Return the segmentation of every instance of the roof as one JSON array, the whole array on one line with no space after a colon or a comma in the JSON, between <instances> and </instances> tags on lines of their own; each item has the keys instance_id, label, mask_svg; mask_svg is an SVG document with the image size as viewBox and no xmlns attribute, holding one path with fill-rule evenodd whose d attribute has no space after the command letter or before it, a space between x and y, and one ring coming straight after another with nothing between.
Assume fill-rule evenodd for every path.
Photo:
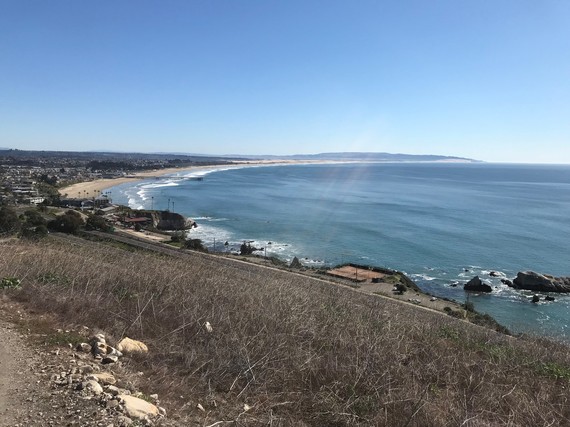
<instances>
[{"instance_id":1,"label":"roof","mask_svg":"<svg viewBox=\"0 0 570 427\"><path fill-rule=\"evenodd\" d=\"M143 217L138 217L136 218L126 218L125 217L124 222L130 222L134 223L141 222L146 222L151 221L151 218Z\"/></svg>"}]
</instances>

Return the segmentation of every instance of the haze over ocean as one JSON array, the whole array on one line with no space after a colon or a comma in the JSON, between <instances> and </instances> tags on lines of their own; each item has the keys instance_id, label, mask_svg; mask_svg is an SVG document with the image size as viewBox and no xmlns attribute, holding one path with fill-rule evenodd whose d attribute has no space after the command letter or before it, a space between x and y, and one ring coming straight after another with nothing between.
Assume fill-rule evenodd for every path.
<instances>
[{"instance_id":1,"label":"haze over ocean","mask_svg":"<svg viewBox=\"0 0 570 427\"><path fill-rule=\"evenodd\" d=\"M534 304L530 303L530 292L512 290L500 282L501 277L513 278L518 271L530 270L557 275L570 275L568 240L570 236L570 165L446 164L338 164L334 165L295 165L202 171L115 187L111 190L114 202L145 208L167 209L169 199L171 209L197 220L199 227L189 233L191 237L200 238L212 249L215 239L217 251L237 249L244 240L253 241L253 246L267 248L267 253L289 260L295 255L308 265L330 265L348 262L388 267L405 271L427 292L461 301L467 297L461 286L476 274L494 285L492 295L471 295L470 299L478 311L487 312L513 331L528 331L570 339L569 318L570 296L558 295L555 302ZM204 175L204 181L180 179L181 175L189 176ZM500 277L489 277L490 270L500 272Z\"/></svg>"}]
</instances>

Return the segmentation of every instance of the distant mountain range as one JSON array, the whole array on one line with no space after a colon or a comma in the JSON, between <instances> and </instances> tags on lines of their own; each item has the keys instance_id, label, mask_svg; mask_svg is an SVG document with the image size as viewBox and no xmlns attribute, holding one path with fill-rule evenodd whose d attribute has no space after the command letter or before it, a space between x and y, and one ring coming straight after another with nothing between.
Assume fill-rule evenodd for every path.
<instances>
[{"instance_id":1,"label":"distant mountain range","mask_svg":"<svg viewBox=\"0 0 570 427\"><path fill-rule=\"evenodd\" d=\"M337 153L303 154L284 156L262 155L248 155L248 156L234 155L230 156L233 158L244 158L258 160L265 159L303 160L319 160L342 161L360 161L383 162L480 162L482 161L466 158L453 156L431 155L413 155L413 154L365 152L339 152Z\"/></svg>"},{"instance_id":2,"label":"distant mountain range","mask_svg":"<svg viewBox=\"0 0 570 427\"><path fill-rule=\"evenodd\" d=\"M161 158L166 159L178 157L182 157L187 160L214 161L218 159L227 161L236 160L291 160L336 161L358 161L381 162L454 162L474 163L482 161L461 157L437 155L423 155L377 152L339 152L312 154L301 154L280 156L276 155L213 155L192 153L172 152L139 153L133 152L85 151L81 152L12 150L7 148L0 148L0 155L20 157L62 156L74 158L104 157L111 158Z\"/></svg>"}]
</instances>

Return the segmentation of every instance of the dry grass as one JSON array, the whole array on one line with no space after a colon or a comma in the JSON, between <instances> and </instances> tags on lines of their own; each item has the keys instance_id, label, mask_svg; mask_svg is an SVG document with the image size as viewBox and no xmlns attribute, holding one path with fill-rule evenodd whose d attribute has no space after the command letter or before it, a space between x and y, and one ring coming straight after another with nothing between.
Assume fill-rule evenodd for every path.
<instances>
[{"instance_id":1,"label":"dry grass","mask_svg":"<svg viewBox=\"0 0 570 427\"><path fill-rule=\"evenodd\" d=\"M151 373L152 380L174 399L183 394L187 411L205 426L221 420L234 421L235 425L303 425L326 426L365 425L394 426L538 426L570 424L570 406L567 388L570 384L570 357L567 346L544 340L511 338L448 317L384 299L360 294L312 279L226 260L201 257L178 259L90 242L58 242L52 240L41 244L7 243L0 246L0 275L21 278L22 289L8 291L29 304L58 313L69 322L100 328L116 338L126 335L145 340L151 349L151 357L140 361ZM194 410L198 401L208 410L204 413ZM203 326L207 320L214 329L210 335ZM244 402L254 408L243 413Z\"/></svg>"}]
</instances>

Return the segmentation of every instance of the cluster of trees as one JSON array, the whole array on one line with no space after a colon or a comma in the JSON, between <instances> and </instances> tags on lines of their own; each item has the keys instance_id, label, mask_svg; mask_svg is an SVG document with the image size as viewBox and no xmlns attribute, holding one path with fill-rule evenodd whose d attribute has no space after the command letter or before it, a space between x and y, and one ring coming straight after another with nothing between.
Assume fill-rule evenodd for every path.
<instances>
[{"instance_id":1,"label":"cluster of trees","mask_svg":"<svg viewBox=\"0 0 570 427\"><path fill-rule=\"evenodd\" d=\"M13 209L7 206L2 206L0 209L0 235L9 235L18 234L22 237L32 239L44 237L48 232L47 225L47 221L39 211L31 209L27 210L22 214L18 216L17 212Z\"/></svg>"},{"instance_id":2,"label":"cluster of trees","mask_svg":"<svg viewBox=\"0 0 570 427\"><path fill-rule=\"evenodd\" d=\"M106 222L102 216L96 215L91 215L85 221L80 213L72 210L68 210L63 214L51 219L38 209L29 209L18 215L17 211L13 208L8 206L0 206L0 235L18 235L23 238L32 239L38 239L47 235L49 230L73 234L77 234L83 226L88 230L112 231L112 227Z\"/></svg>"}]
</instances>

